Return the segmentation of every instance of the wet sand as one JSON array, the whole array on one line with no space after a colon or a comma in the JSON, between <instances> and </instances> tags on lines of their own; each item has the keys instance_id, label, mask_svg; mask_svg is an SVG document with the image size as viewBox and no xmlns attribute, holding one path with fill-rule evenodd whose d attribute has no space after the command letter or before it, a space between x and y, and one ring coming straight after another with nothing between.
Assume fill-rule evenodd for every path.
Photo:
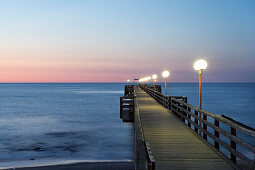
<instances>
[{"instance_id":1,"label":"wet sand","mask_svg":"<svg viewBox=\"0 0 255 170\"><path fill-rule=\"evenodd\" d=\"M133 170L135 169L135 165L134 162L80 162L82 163L64 164L57 165L39 166L32 167L14 168L10 168L8 169L25 170Z\"/></svg>"}]
</instances>

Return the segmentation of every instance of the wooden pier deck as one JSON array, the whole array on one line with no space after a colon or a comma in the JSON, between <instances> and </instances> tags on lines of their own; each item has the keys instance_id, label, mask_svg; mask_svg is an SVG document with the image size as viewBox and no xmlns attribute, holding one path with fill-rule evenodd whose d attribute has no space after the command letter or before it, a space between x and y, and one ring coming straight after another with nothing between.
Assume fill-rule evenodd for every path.
<instances>
[{"instance_id":1,"label":"wooden pier deck","mask_svg":"<svg viewBox=\"0 0 255 170\"><path fill-rule=\"evenodd\" d=\"M224 170L233 169L233 167L229 164L207 144L205 143L197 136L182 122L169 111L146 93L141 89L135 86L135 93L137 102L137 106L139 110L140 122L142 129L144 140L149 142L152 154L155 160L155 169L201 169Z\"/></svg>"}]
</instances>

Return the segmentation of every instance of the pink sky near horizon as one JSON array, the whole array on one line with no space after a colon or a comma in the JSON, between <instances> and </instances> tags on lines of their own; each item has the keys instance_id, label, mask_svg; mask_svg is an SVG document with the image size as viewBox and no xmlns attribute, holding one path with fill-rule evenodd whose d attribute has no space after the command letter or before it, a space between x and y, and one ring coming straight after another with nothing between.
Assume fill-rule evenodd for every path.
<instances>
[{"instance_id":1,"label":"pink sky near horizon","mask_svg":"<svg viewBox=\"0 0 255 170\"><path fill-rule=\"evenodd\" d=\"M14 60L6 59L0 63L0 83L16 82L20 83L41 82L124 82L128 79L132 80L134 77L137 78L145 76L149 76L155 73L158 75L158 81L162 83L161 71L168 70L171 72L168 82L197 82L197 73L193 69L193 61L183 63L179 60L179 64L173 63L168 63L153 61L152 62L148 61L137 60L131 57L130 60L126 59L123 62L121 59L114 61L107 61L99 59L95 60L73 59L60 60L50 59L44 60L40 58L36 60ZM209 63L208 69L204 73L204 81L211 82L235 82L235 80L228 79L224 79L223 73L227 77L233 73L231 71L227 72L223 69L211 69L211 63ZM223 80L219 78L223 76Z\"/></svg>"},{"instance_id":2,"label":"pink sky near horizon","mask_svg":"<svg viewBox=\"0 0 255 170\"><path fill-rule=\"evenodd\" d=\"M208 57L198 57L204 55L187 49L187 52L171 51L167 49L161 49L152 46L146 50L146 47L139 49L131 45L128 49L110 47L107 49L101 48L100 50L81 48L76 49L68 48L59 49L56 45L51 48L48 47L48 44L43 44L40 49L37 44L31 45L32 49L28 47L20 48L20 44L12 45L14 51L9 48L0 47L0 54L1 58L0 67L0 82L4 83L11 82L84 82L124 82L128 79L132 80L134 77L139 78L145 76L149 76L155 73L159 76L158 82L164 81L160 74L164 70L169 70L171 74L168 82L197 82L197 74L193 67L193 62L201 58L205 58L208 62L208 67L204 75L204 81L209 82L253 82L252 79L247 81L247 77L243 76L243 72L247 72L246 67L252 68L254 63L247 60L241 60L237 58L221 58L210 52Z\"/></svg>"}]
</instances>

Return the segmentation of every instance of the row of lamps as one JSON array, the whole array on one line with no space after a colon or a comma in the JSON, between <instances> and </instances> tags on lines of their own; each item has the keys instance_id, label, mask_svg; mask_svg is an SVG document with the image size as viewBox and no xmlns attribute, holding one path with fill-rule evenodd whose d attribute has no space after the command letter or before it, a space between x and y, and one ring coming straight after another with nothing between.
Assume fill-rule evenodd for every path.
<instances>
[{"instance_id":1,"label":"row of lamps","mask_svg":"<svg viewBox=\"0 0 255 170\"><path fill-rule=\"evenodd\" d=\"M202 106L202 81L203 69L204 71L207 67L207 62L205 60L201 59L197 61L196 61L193 66L196 71L198 71L199 79L199 107L201 110ZM155 88L155 87L157 79L158 76L155 74L153 74L151 78L151 76L144 77L139 79L140 84L141 83L146 82L150 82L151 79L153 79L154 85L154 90ZM167 95L167 79L170 75L170 72L166 70L162 72L162 76L165 80L165 95ZM127 81L129 85L130 80L127 80Z\"/></svg>"}]
</instances>

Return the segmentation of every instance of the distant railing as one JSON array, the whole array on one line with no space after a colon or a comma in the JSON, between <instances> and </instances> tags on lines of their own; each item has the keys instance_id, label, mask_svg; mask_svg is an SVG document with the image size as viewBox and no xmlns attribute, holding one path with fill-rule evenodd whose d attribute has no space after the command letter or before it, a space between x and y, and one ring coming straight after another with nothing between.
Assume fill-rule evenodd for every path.
<instances>
[{"instance_id":1,"label":"distant railing","mask_svg":"<svg viewBox=\"0 0 255 170\"><path fill-rule=\"evenodd\" d=\"M234 165L238 165L240 168L247 169L255 169L255 145L254 147L255 139L255 130L242 124L224 117L213 114L200 109L189 104L187 104L187 97L183 97L167 96L163 94L159 93L152 88L140 85L141 88L161 104L165 107L173 112L177 116L187 125L200 136L206 141L211 144L214 148L231 160ZM247 152L244 154L240 152Z\"/></svg>"},{"instance_id":2,"label":"distant railing","mask_svg":"<svg viewBox=\"0 0 255 170\"><path fill-rule=\"evenodd\" d=\"M152 97L156 100L162 105L168 109L172 108L171 107L171 99L173 98L181 100L185 102L187 102L187 97L183 96L168 96L161 93L153 89L153 86L149 86L141 85L139 86Z\"/></svg>"}]
</instances>

